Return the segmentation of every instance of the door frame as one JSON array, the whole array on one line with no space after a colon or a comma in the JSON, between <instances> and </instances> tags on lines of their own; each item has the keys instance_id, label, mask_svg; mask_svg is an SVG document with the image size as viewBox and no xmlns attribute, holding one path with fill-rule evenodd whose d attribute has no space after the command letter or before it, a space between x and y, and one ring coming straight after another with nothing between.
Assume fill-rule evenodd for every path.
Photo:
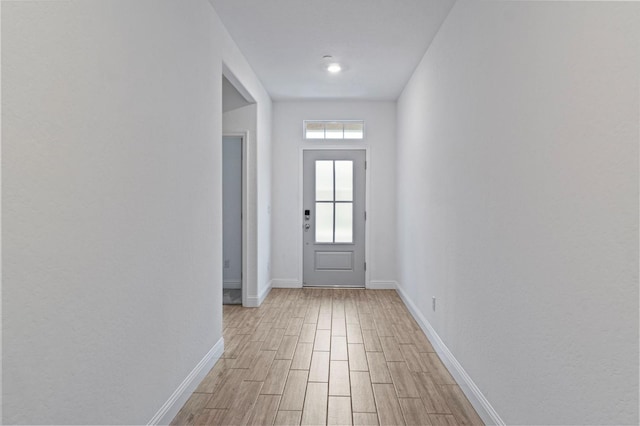
<instances>
[{"instance_id":1,"label":"door frame","mask_svg":"<svg viewBox=\"0 0 640 426\"><path fill-rule=\"evenodd\" d=\"M300 262L299 263L299 276L298 280L301 288L303 287L304 271L304 237L303 233L304 223L303 217L304 203L304 151L318 151L322 150L333 151L345 150L346 151L365 151L365 211L367 215L365 222L365 265L366 263L364 289L369 288L370 271L369 252L369 248L370 240L369 236L370 208L370 193L371 189L370 172L370 154L371 148L369 145L357 144L323 145L306 145L300 148L299 153L299 188L298 192L299 196L298 217L298 238Z\"/></svg>"},{"instance_id":2,"label":"door frame","mask_svg":"<svg viewBox=\"0 0 640 426\"><path fill-rule=\"evenodd\" d=\"M241 190L241 212L242 216L241 225L241 244L242 248L241 263L241 287L242 307L247 306L247 285L248 267L247 263L248 233L247 223L248 191L248 178L247 155L247 143L249 136L249 131L224 131L222 137L240 137L241 141L242 169L241 173L242 177ZM222 265L224 269L224 259L221 259Z\"/></svg>"}]
</instances>

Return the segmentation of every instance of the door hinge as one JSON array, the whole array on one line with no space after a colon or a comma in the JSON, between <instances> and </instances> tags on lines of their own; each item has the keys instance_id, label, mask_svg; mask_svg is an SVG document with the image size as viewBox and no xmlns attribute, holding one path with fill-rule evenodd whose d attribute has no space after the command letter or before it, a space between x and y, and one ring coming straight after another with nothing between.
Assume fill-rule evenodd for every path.
<instances>
[{"instance_id":1,"label":"door hinge","mask_svg":"<svg viewBox=\"0 0 640 426\"><path fill-rule=\"evenodd\" d=\"M366 272L367 268L367 264L365 261L364 265L364 269Z\"/></svg>"},{"instance_id":2,"label":"door hinge","mask_svg":"<svg viewBox=\"0 0 640 426\"><path fill-rule=\"evenodd\" d=\"M366 222L367 218L367 213L365 210L364 215L364 219Z\"/></svg>"},{"instance_id":3,"label":"door hinge","mask_svg":"<svg viewBox=\"0 0 640 426\"><path fill-rule=\"evenodd\" d=\"M367 160L366 162L365 160L364 165L365 171L367 168Z\"/></svg>"}]
</instances>

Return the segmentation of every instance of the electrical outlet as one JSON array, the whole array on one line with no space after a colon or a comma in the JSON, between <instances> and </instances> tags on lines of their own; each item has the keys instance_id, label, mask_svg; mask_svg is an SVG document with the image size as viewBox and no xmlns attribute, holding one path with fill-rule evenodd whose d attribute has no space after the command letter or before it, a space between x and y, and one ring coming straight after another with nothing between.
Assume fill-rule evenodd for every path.
<instances>
[{"instance_id":1,"label":"electrical outlet","mask_svg":"<svg viewBox=\"0 0 640 426\"><path fill-rule=\"evenodd\" d=\"M433 311L436 311L436 298L434 295L432 298L432 307Z\"/></svg>"},{"instance_id":2,"label":"electrical outlet","mask_svg":"<svg viewBox=\"0 0 640 426\"><path fill-rule=\"evenodd\" d=\"M224 268L229 268L230 266L230 262L229 260L225 260L224 263Z\"/></svg>"}]
</instances>

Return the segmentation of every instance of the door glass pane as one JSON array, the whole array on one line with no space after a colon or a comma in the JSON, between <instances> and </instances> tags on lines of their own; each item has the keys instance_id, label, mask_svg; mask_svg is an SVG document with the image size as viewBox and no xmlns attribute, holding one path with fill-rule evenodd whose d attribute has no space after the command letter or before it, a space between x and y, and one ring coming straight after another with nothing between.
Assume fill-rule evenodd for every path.
<instances>
[{"instance_id":1,"label":"door glass pane","mask_svg":"<svg viewBox=\"0 0 640 426\"><path fill-rule=\"evenodd\" d=\"M353 203L335 203L335 243L353 243Z\"/></svg>"},{"instance_id":2,"label":"door glass pane","mask_svg":"<svg viewBox=\"0 0 640 426\"><path fill-rule=\"evenodd\" d=\"M333 201L334 191L333 185L334 187L333 161L315 161L316 169L316 201Z\"/></svg>"},{"instance_id":3,"label":"door glass pane","mask_svg":"<svg viewBox=\"0 0 640 426\"><path fill-rule=\"evenodd\" d=\"M335 161L335 195L336 201L353 201L353 161Z\"/></svg>"},{"instance_id":4,"label":"door glass pane","mask_svg":"<svg viewBox=\"0 0 640 426\"><path fill-rule=\"evenodd\" d=\"M325 139L344 139L343 128L343 123L339 122L329 122L325 124Z\"/></svg>"},{"instance_id":5,"label":"door glass pane","mask_svg":"<svg viewBox=\"0 0 640 426\"><path fill-rule=\"evenodd\" d=\"M330 203L316 203L316 221L315 238L317 243L329 243L333 242L333 203L329 202Z\"/></svg>"}]
</instances>

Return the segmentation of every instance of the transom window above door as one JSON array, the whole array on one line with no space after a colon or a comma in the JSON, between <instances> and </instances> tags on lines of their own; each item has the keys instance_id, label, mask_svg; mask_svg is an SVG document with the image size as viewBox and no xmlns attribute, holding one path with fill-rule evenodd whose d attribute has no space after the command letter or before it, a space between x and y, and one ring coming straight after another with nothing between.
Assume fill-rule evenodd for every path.
<instances>
[{"instance_id":1,"label":"transom window above door","mask_svg":"<svg viewBox=\"0 0 640 426\"><path fill-rule=\"evenodd\" d=\"M364 121L360 120L340 121L317 121L305 120L303 123L303 127L304 139L311 140L325 140L329 139L334 140L343 140L345 139L356 140L364 138Z\"/></svg>"}]
</instances>

